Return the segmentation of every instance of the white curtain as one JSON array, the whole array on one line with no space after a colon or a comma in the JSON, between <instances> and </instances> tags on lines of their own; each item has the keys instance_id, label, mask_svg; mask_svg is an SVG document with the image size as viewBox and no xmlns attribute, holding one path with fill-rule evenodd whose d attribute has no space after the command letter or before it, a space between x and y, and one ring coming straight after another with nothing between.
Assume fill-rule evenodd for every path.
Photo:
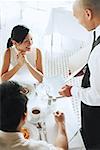
<instances>
[{"instance_id":1,"label":"white curtain","mask_svg":"<svg viewBox=\"0 0 100 150\"><path fill-rule=\"evenodd\" d=\"M72 38L80 40L86 40L88 33L85 28L82 27L77 21L74 17L72 13L72 12L67 10L66 7L64 8L54 8L52 9L50 17L46 31L45 35L46 34L50 34L55 33L53 32L59 33L69 38ZM81 35L83 36L80 36Z\"/></svg>"},{"instance_id":2,"label":"white curtain","mask_svg":"<svg viewBox=\"0 0 100 150\"><path fill-rule=\"evenodd\" d=\"M7 38L9 38L11 30L12 30L13 26L17 25L18 24L23 24L27 25L32 31L34 36L35 35L36 36L34 39L36 38L36 43L40 45L42 43L41 40L43 37L45 29L47 25L51 8L55 7L59 7L59 6L63 7L65 4L71 8L70 0L69 2L65 0L56 0L52 1L48 0L3 0L1 1L0 2L0 36L1 40L0 49L1 50L5 49L6 47Z\"/></svg>"}]
</instances>

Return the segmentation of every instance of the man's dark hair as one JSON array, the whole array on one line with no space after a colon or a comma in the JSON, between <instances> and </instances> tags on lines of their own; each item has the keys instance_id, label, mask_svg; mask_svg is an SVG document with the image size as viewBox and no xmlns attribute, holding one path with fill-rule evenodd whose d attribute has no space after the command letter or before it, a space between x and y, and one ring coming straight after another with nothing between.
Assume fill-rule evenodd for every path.
<instances>
[{"instance_id":1,"label":"man's dark hair","mask_svg":"<svg viewBox=\"0 0 100 150\"><path fill-rule=\"evenodd\" d=\"M17 128L20 122L21 118L24 114L25 113L27 112L27 103L28 99L26 95L22 92L20 91L23 91L23 87L18 84L17 82L11 81L6 81L1 84L0 85L0 130L8 132L16 131Z\"/></svg>"},{"instance_id":2,"label":"man's dark hair","mask_svg":"<svg viewBox=\"0 0 100 150\"><path fill-rule=\"evenodd\" d=\"M88 8L92 10L96 16L100 16L100 0L79 0L83 7Z\"/></svg>"}]
</instances>

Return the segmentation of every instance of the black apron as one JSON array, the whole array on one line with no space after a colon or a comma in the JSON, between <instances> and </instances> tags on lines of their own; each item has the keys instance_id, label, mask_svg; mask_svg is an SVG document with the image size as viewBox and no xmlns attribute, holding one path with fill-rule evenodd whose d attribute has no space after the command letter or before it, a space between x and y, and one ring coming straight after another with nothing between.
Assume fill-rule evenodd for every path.
<instances>
[{"instance_id":1,"label":"black apron","mask_svg":"<svg viewBox=\"0 0 100 150\"><path fill-rule=\"evenodd\" d=\"M81 126L82 124L81 132L83 140L87 150L100 150L100 106L91 106L87 105L82 102L81 103ZM88 66L88 62L85 67L86 67L86 70L83 78L82 81L81 87L86 88L91 86L90 83L90 71ZM91 53L95 46L96 47L100 42L100 35L97 40L93 42L92 49L90 53L91 55Z\"/></svg>"}]
</instances>

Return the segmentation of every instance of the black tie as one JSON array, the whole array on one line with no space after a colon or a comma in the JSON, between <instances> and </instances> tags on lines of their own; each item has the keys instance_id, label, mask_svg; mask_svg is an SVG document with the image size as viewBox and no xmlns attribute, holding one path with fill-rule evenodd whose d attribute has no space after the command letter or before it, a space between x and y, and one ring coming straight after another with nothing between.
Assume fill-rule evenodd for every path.
<instances>
[{"instance_id":1,"label":"black tie","mask_svg":"<svg viewBox=\"0 0 100 150\"><path fill-rule=\"evenodd\" d=\"M86 88L90 87L90 71L88 65L88 63L87 63L84 68L85 68L85 72L82 80L81 87ZM88 60L89 60L90 55L93 50L100 42L100 36L98 37L96 41L95 40L95 30L94 32L94 38L91 51L89 55Z\"/></svg>"}]
</instances>

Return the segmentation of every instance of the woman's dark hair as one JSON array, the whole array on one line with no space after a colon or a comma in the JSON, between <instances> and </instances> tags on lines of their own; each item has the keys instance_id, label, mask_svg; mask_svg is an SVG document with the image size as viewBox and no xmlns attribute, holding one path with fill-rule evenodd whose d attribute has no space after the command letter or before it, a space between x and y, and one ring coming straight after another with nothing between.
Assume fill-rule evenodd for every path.
<instances>
[{"instance_id":1,"label":"woman's dark hair","mask_svg":"<svg viewBox=\"0 0 100 150\"><path fill-rule=\"evenodd\" d=\"M9 38L7 44L7 48L11 47L13 45L11 40L14 40L19 43L22 43L25 38L29 32L29 29L26 27L22 25L19 25L15 26L12 30L11 34L11 38Z\"/></svg>"},{"instance_id":2,"label":"woman's dark hair","mask_svg":"<svg viewBox=\"0 0 100 150\"><path fill-rule=\"evenodd\" d=\"M26 95L21 91L23 91L23 87L18 84L17 82L11 81L6 81L1 84L0 85L0 130L8 132L16 131L17 128L23 115L27 112L27 103L28 99Z\"/></svg>"}]
</instances>

